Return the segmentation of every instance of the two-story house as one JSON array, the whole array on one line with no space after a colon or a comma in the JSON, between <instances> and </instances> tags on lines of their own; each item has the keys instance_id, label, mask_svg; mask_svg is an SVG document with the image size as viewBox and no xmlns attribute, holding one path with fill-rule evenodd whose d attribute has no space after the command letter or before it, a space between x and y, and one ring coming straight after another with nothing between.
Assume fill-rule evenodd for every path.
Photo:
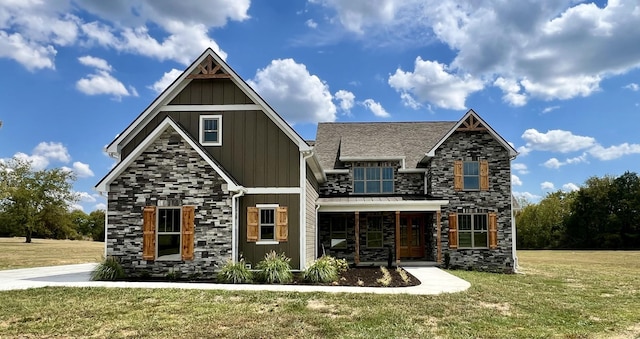
<instances>
[{"instance_id":1,"label":"two-story house","mask_svg":"<svg viewBox=\"0 0 640 339\"><path fill-rule=\"evenodd\" d=\"M172 270L188 273L213 273L228 260L241 260L253 266L272 250L290 256L292 268L301 270L323 253L348 258L354 262L386 261L390 252L396 261L415 259L441 262L447 252L452 265L495 271L513 271L515 256L511 210L510 161L517 153L472 110L457 122L380 123L337 123L319 124L315 144L306 142L242 79L212 49L208 49L107 146L107 152L119 162L95 187L107 195L105 255L117 257L129 274L144 273L163 275Z\"/></svg>"}]
</instances>

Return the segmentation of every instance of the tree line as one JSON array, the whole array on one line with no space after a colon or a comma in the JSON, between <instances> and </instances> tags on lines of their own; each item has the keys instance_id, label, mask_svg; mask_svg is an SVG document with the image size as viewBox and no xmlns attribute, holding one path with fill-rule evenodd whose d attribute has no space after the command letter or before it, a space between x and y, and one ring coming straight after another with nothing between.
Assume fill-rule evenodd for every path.
<instances>
[{"instance_id":1,"label":"tree line","mask_svg":"<svg viewBox=\"0 0 640 339\"><path fill-rule=\"evenodd\" d=\"M558 191L550 193L537 204L525 204L521 211L516 213L517 247L523 249L640 249L640 177L634 172L627 172L617 177L609 176L589 178L579 190L571 192Z\"/></svg>"},{"instance_id":2,"label":"tree line","mask_svg":"<svg viewBox=\"0 0 640 339\"><path fill-rule=\"evenodd\" d=\"M98 210L87 214L80 210L70 210L71 205L80 200L79 196L71 189L75 178L74 173L59 168L39 170L34 170L29 162L21 159L14 158L7 161L0 161L0 237L15 236L24 236L28 244L33 237L61 239L91 239L97 241L104 241L104 227L105 215L104 211Z\"/></svg>"}]
</instances>

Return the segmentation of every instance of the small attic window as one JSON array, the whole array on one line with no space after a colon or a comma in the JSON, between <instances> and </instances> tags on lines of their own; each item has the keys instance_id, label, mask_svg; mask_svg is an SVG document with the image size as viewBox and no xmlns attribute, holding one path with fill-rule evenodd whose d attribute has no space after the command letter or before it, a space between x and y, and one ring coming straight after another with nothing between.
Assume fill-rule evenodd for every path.
<instances>
[{"instance_id":1,"label":"small attic window","mask_svg":"<svg viewBox=\"0 0 640 339\"><path fill-rule=\"evenodd\" d=\"M204 115L200 117L199 134L199 139L200 143L204 146L222 146L222 115Z\"/></svg>"}]
</instances>

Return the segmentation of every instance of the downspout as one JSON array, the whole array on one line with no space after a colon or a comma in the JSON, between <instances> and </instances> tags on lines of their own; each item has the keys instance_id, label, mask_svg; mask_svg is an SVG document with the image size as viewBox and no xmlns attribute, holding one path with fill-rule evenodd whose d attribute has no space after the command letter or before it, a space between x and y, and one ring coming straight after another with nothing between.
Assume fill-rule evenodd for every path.
<instances>
[{"instance_id":1,"label":"downspout","mask_svg":"<svg viewBox=\"0 0 640 339\"><path fill-rule=\"evenodd\" d=\"M314 259L318 259L318 249L319 251L318 242L318 230L319 226L318 211L320 207L321 206L316 204L315 209L315 219L314 238Z\"/></svg>"},{"instance_id":2,"label":"downspout","mask_svg":"<svg viewBox=\"0 0 640 339\"><path fill-rule=\"evenodd\" d=\"M236 212L237 208L237 203L238 199L246 193L246 189L243 187L239 187L236 194L232 195L232 262L236 263L238 256L238 251L239 243L238 239L239 223L239 214Z\"/></svg>"}]
</instances>

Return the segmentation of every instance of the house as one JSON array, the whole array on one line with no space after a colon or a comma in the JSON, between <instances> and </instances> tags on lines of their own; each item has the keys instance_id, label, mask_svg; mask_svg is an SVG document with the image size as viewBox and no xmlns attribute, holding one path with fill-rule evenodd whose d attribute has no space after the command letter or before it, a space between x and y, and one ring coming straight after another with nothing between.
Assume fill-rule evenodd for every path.
<instances>
[{"instance_id":1,"label":"house","mask_svg":"<svg viewBox=\"0 0 640 339\"><path fill-rule=\"evenodd\" d=\"M292 268L302 270L322 253L348 258L356 263L387 260L389 254L396 260L448 261L454 266L494 271L513 272L515 265L515 248L511 213L510 162L517 152L472 110L455 122L383 123L320 123L315 143L306 142L242 79L212 49L207 49L121 133L107 146L106 151L119 162L95 187L107 196L105 255L117 256L129 274L163 275L172 270L184 273L212 273L228 260L243 260L253 266L272 250L290 256Z\"/></svg>"}]
</instances>

